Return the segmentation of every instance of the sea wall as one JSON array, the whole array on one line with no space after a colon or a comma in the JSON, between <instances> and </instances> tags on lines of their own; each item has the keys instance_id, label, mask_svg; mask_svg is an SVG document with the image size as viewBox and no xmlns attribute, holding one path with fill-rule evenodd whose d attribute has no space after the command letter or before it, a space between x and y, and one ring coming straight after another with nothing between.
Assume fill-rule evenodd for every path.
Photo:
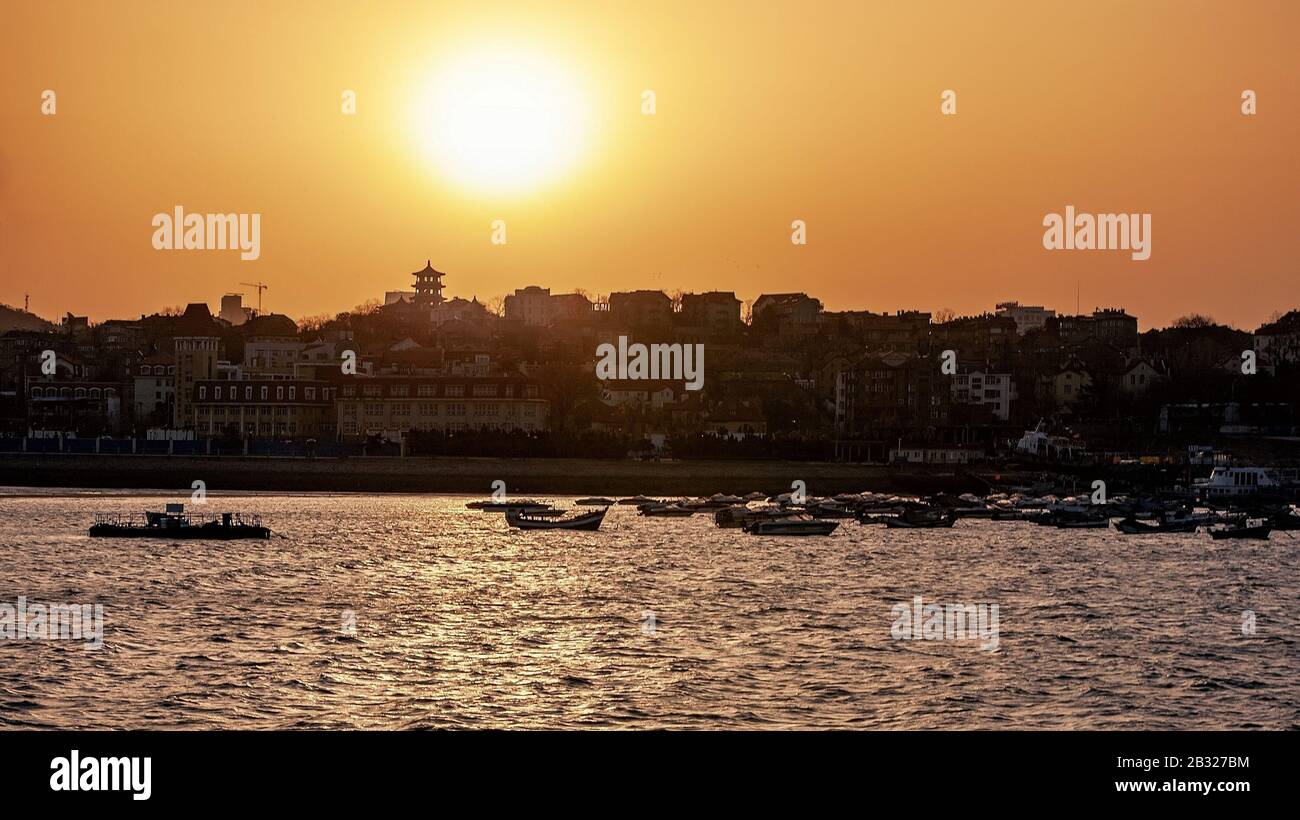
<instances>
[{"instance_id":1,"label":"sea wall","mask_svg":"<svg viewBox=\"0 0 1300 820\"><path fill-rule=\"evenodd\" d=\"M986 484L970 474L950 468L896 467L819 462L752 461L608 461L587 459L406 458L391 457L331 459L34 453L0 455L0 485L21 486L188 490L196 479L204 481L209 490L490 493L493 480L502 480L511 494L661 495L668 496L760 491L772 494L789 491L794 480L804 481L810 494L819 495L868 490L907 493L985 491Z\"/></svg>"}]
</instances>

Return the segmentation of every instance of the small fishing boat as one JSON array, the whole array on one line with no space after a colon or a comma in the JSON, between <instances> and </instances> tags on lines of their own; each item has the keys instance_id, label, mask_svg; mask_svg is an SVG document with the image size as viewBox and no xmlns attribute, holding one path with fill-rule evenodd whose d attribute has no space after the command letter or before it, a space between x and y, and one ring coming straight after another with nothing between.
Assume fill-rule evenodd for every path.
<instances>
[{"instance_id":1,"label":"small fishing boat","mask_svg":"<svg viewBox=\"0 0 1300 820\"><path fill-rule=\"evenodd\" d=\"M824 499L807 505L805 510L811 515L820 519L846 519L855 517L855 511L841 503L831 500Z\"/></svg>"},{"instance_id":2,"label":"small fishing boat","mask_svg":"<svg viewBox=\"0 0 1300 820\"><path fill-rule=\"evenodd\" d=\"M1260 524L1241 523L1236 525L1230 525L1222 529L1209 529L1212 538L1217 540L1228 539L1254 539L1267 540L1272 530L1271 524L1267 522Z\"/></svg>"},{"instance_id":3,"label":"small fishing boat","mask_svg":"<svg viewBox=\"0 0 1300 820\"><path fill-rule=\"evenodd\" d=\"M680 504L672 504L652 503L640 505L638 509L640 515L650 517L687 517L693 515L697 510Z\"/></svg>"},{"instance_id":4,"label":"small fishing boat","mask_svg":"<svg viewBox=\"0 0 1300 820\"><path fill-rule=\"evenodd\" d=\"M658 499L651 498L643 495L637 495L637 496L619 499L616 503L620 505L639 506L647 504L656 504L663 503Z\"/></svg>"},{"instance_id":5,"label":"small fishing boat","mask_svg":"<svg viewBox=\"0 0 1300 820\"><path fill-rule=\"evenodd\" d=\"M955 523L957 516L950 510L936 508L907 508L897 516L883 519L887 528L951 528Z\"/></svg>"},{"instance_id":6,"label":"small fishing boat","mask_svg":"<svg viewBox=\"0 0 1300 820\"><path fill-rule=\"evenodd\" d=\"M787 516L788 512L775 508L752 508L745 506L734 506L714 511L714 524L721 528L742 528L746 525L758 520L771 519Z\"/></svg>"},{"instance_id":7,"label":"small fishing boat","mask_svg":"<svg viewBox=\"0 0 1300 820\"><path fill-rule=\"evenodd\" d=\"M261 524L260 516L226 512L216 516L204 516L185 514L183 504L167 504L163 512L145 512L142 520L133 515L97 514L89 532L90 537L139 537L143 538L228 540L253 538L266 539L271 536L271 530Z\"/></svg>"},{"instance_id":8,"label":"small fishing boat","mask_svg":"<svg viewBox=\"0 0 1300 820\"><path fill-rule=\"evenodd\" d=\"M512 510L525 510L531 512L550 509L550 504L529 499L518 499L520 500L496 501L473 501L466 504L467 509L489 512L506 512Z\"/></svg>"},{"instance_id":9,"label":"small fishing boat","mask_svg":"<svg viewBox=\"0 0 1300 820\"><path fill-rule=\"evenodd\" d=\"M581 506L610 506L618 502L612 499L601 497L589 497L579 499L574 503Z\"/></svg>"},{"instance_id":10,"label":"small fishing boat","mask_svg":"<svg viewBox=\"0 0 1300 820\"><path fill-rule=\"evenodd\" d=\"M1190 533L1197 531L1198 523L1192 520L1163 520L1152 523L1145 523L1132 516L1117 520L1114 524L1115 529L1124 534Z\"/></svg>"},{"instance_id":11,"label":"small fishing boat","mask_svg":"<svg viewBox=\"0 0 1300 820\"><path fill-rule=\"evenodd\" d=\"M756 520L743 525L744 532L755 535L793 535L797 536L820 535L831 535L840 524L835 521L821 521L806 515L795 515L778 518Z\"/></svg>"},{"instance_id":12,"label":"small fishing boat","mask_svg":"<svg viewBox=\"0 0 1300 820\"><path fill-rule=\"evenodd\" d=\"M966 507L956 507L951 510L958 518L968 518L993 519L995 512L994 508L986 506L968 506Z\"/></svg>"},{"instance_id":13,"label":"small fishing boat","mask_svg":"<svg viewBox=\"0 0 1300 820\"><path fill-rule=\"evenodd\" d=\"M991 513L990 519L994 521L1036 521L1045 515L1039 510L1006 509L998 508Z\"/></svg>"},{"instance_id":14,"label":"small fishing boat","mask_svg":"<svg viewBox=\"0 0 1300 820\"><path fill-rule=\"evenodd\" d=\"M505 514L506 521L509 526L520 529L532 530L556 529L594 531L598 530L607 511L606 507L595 511L583 513L567 518L558 518L551 516L541 516L523 510L508 510Z\"/></svg>"}]
</instances>

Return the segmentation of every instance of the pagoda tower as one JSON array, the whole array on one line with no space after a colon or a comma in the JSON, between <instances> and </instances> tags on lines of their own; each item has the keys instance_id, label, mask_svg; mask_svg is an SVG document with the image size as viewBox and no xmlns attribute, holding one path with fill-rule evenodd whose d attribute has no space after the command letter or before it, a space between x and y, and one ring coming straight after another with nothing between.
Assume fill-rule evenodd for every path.
<instances>
[{"instance_id":1,"label":"pagoda tower","mask_svg":"<svg viewBox=\"0 0 1300 820\"><path fill-rule=\"evenodd\" d=\"M425 268L412 274L416 279L414 287L416 293L415 300L416 304L437 305L443 302L441 279L445 274L431 267L431 260L427 260Z\"/></svg>"}]
</instances>

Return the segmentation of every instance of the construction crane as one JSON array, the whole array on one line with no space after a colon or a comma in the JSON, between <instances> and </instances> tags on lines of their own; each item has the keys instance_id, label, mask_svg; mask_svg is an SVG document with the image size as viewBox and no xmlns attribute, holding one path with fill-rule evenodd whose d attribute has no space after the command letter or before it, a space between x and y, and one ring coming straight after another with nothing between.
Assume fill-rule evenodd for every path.
<instances>
[{"instance_id":1,"label":"construction crane","mask_svg":"<svg viewBox=\"0 0 1300 820\"><path fill-rule=\"evenodd\" d=\"M255 287L257 289L258 299L258 314L262 315L262 291L270 287L264 283L253 283L241 282L239 284L251 287Z\"/></svg>"}]
</instances>

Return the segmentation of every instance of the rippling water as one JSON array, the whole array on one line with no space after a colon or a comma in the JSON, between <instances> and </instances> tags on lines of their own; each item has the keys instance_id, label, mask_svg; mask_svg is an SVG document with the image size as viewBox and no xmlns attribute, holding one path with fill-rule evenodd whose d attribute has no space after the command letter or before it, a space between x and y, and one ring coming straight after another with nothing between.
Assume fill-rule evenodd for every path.
<instances>
[{"instance_id":1,"label":"rippling water","mask_svg":"<svg viewBox=\"0 0 1300 820\"><path fill-rule=\"evenodd\" d=\"M90 539L84 533L95 512L137 512L181 499L147 494L10 489L0 495L0 602L100 603L105 607L104 647L95 651L81 642L0 639L0 726L85 728L762 727L793 728L1296 728L1300 723L1298 539L1276 532L1268 542L1213 541L1207 535L1126 537L1112 531L1057 530L1020 522L961 521L951 530L889 530L846 522L829 538L758 537L715 528L709 516L645 519L628 507L612 508L600 533L511 532L499 515L468 511L458 496L210 494L207 509L256 512L285 539L223 543ZM904 641L891 638L891 607L918 594L927 601L1000 605L1000 647L984 652L976 641ZM1243 611L1256 612L1256 633L1243 635ZM347 610L355 612L355 635L347 631Z\"/></svg>"}]
</instances>

